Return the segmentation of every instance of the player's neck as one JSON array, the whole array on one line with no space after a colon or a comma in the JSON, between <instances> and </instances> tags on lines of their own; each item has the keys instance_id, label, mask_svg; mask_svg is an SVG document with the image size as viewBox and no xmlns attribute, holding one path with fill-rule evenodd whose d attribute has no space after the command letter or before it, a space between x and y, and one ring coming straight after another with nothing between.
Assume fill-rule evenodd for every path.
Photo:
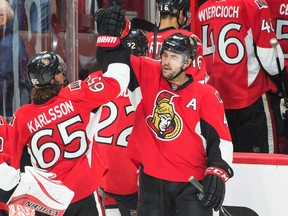
<instances>
[{"instance_id":1,"label":"player's neck","mask_svg":"<svg viewBox=\"0 0 288 216\"><path fill-rule=\"evenodd\" d=\"M171 84L175 84L179 86L181 86L189 80L189 78L190 77L186 76L186 74L182 72L181 74L174 79L173 80L169 80L169 81Z\"/></svg>"},{"instance_id":2,"label":"player's neck","mask_svg":"<svg viewBox=\"0 0 288 216\"><path fill-rule=\"evenodd\" d=\"M174 27L175 29L179 29L179 25L177 21L177 18L173 17L174 18L169 18L161 19L160 23L159 30L164 29L170 27Z\"/></svg>"}]
</instances>

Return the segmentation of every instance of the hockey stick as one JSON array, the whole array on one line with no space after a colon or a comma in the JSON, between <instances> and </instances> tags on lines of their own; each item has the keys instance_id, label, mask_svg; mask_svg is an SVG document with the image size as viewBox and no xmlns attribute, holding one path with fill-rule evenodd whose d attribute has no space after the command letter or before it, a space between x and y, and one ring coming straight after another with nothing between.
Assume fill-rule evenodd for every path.
<instances>
[{"instance_id":1,"label":"hockey stick","mask_svg":"<svg viewBox=\"0 0 288 216\"><path fill-rule=\"evenodd\" d=\"M155 26L154 31L153 45L153 49L152 58L155 59L156 59L156 55L157 43L157 34L158 30Z\"/></svg>"},{"instance_id":2,"label":"hockey stick","mask_svg":"<svg viewBox=\"0 0 288 216\"><path fill-rule=\"evenodd\" d=\"M204 196L205 192L203 187L199 182L194 176L190 176L189 180L188 181L201 193L199 194L198 195L199 200L201 200Z\"/></svg>"},{"instance_id":3,"label":"hockey stick","mask_svg":"<svg viewBox=\"0 0 288 216\"><path fill-rule=\"evenodd\" d=\"M157 39L158 29L157 22L156 22L158 10L156 8L155 13L155 23L153 41L153 45L152 58L155 59L156 59L157 43ZM160 28L160 24L159 22L159 26Z\"/></svg>"},{"instance_id":4,"label":"hockey stick","mask_svg":"<svg viewBox=\"0 0 288 216\"><path fill-rule=\"evenodd\" d=\"M153 49L153 53L152 58L155 59L156 59L156 54L157 36L157 31L158 31L156 23L154 24L144 19L143 19L136 17L131 20L131 25L132 29L139 29L144 30L150 32L154 32Z\"/></svg>"},{"instance_id":5,"label":"hockey stick","mask_svg":"<svg viewBox=\"0 0 288 216\"><path fill-rule=\"evenodd\" d=\"M136 17L131 20L131 28L134 29L139 29L144 30L150 32L154 31L154 30L156 26L156 25L144 19L143 19Z\"/></svg>"},{"instance_id":6,"label":"hockey stick","mask_svg":"<svg viewBox=\"0 0 288 216\"><path fill-rule=\"evenodd\" d=\"M198 195L198 199L201 200L204 196L205 192L203 187L199 182L194 176L190 176L188 180L200 193ZM220 206L219 211L225 216L233 216L222 206Z\"/></svg>"}]
</instances>

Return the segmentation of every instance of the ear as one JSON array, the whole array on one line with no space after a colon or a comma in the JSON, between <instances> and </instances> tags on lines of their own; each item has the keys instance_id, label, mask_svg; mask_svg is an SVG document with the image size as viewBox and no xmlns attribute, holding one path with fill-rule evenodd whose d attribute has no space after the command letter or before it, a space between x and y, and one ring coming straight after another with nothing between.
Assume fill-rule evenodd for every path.
<instances>
[{"instance_id":1,"label":"ear","mask_svg":"<svg viewBox=\"0 0 288 216\"><path fill-rule=\"evenodd\" d=\"M185 21L184 10L180 10L179 13L178 19L178 23L181 25L183 25Z\"/></svg>"},{"instance_id":2,"label":"ear","mask_svg":"<svg viewBox=\"0 0 288 216\"><path fill-rule=\"evenodd\" d=\"M191 66L192 60L191 58L188 58L184 64L183 67L184 71L185 70L189 67Z\"/></svg>"},{"instance_id":3,"label":"ear","mask_svg":"<svg viewBox=\"0 0 288 216\"><path fill-rule=\"evenodd\" d=\"M54 77L54 78L59 84L63 84L64 77L62 73L56 73Z\"/></svg>"}]
</instances>

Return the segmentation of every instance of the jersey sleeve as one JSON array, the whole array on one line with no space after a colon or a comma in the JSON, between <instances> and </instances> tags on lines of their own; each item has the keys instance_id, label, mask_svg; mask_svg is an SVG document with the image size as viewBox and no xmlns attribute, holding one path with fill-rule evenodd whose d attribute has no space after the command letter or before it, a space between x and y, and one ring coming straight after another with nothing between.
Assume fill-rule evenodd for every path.
<instances>
[{"instance_id":1,"label":"jersey sleeve","mask_svg":"<svg viewBox=\"0 0 288 216\"><path fill-rule=\"evenodd\" d=\"M5 119L1 116L0 117L0 201L6 203L9 199L18 183L19 183L20 177L20 172L14 168L8 165L12 163L12 151L11 153L12 148L10 144L11 144L8 132L8 128L9 126Z\"/></svg>"},{"instance_id":2,"label":"jersey sleeve","mask_svg":"<svg viewBox=\"0 0 288 216\"><path fill-rule=\"evenodd\" d=\"M272 20L276 36L282 49L284 54L285 64L286 68L288 68L288 19L287 12L285 13L285 8L286 10L287 11L287 4L286 2L286 7L284 3L283 5L283 0L266 0L269 6L271 12L272 18Z\"/></svg>"},{"instance_id":3,"label":"jersey sleeve","mask_svg":"<svg viewBox=\"0 0 288 216\"><path fill-rule=\"evenodd\" d=\"M256 48L256 52L258 57L261 64L265 70L269 75L275 75L279 74L278 72L275 54L271 45L270 42L271 39L276 37L274 30L272 26L272 16L269 9L268 5L266 3L261 4L260 5L261 1L245 1L245 8L247 17L246 21L249 26L250 33L253 37ZM277 50L279 57L281 68L282 71L284 67L284 58L282 50L279 44L277 46ZM257 19L255 19L255 14L257 14ZM246 48L249 49L249 47Z\"/></svg>"},{"instance_id":4,"label":"jersey sleeve","mask_svg":"<svg viewBox=\"0 0 288 216\"><path fill-rule=\"evenodd\" d=\"M105 72L103 76L100 76L98 72L90 74L88 78L84 81L79 80L74 82L70 84L66 87L59 93L59 97L72 98L76 100L82 101L87 104L87 108L95 108L107 103L125 92L127 88L128 84L130 80L130 70L128 65L120 63L113 63L108 66L107 72Z\"/></svg>"},{"instance_id":5,"label":"jersey sleeve","mask_svg":"<svg viewBox=\"0 0 288 216\"><path fill-rule=\"evenodd\" d=\"M159 61L145 57L139 57L131 55L130 60L133 71L142 89L142 86L148 86L149 81L148 80L152 81L152 79L154 79L158 78L161 73L161 64Z\"/></svg>"},{"instance_id":6,"label":"jersey sleeve","mask_svg":"<svg viewBox=\"0 0 288 216\"><path fill-rule=\"evenodd\" d=\"M1 115L0 117L0 163L5 162L8 164L11 164L12 157L12 153L11 151L12 149L10 145L10 139L8 135L8 128L9 126L6 121Z\"/></svg>"},{"instance_id":7,"label":"jersey sleeve","mask_svg":"<svg viewBox=\"0 0 288 216\"><path fill-rule=\"evenodd\" d=\"M207 166L215 166L224 169L227 173L231 173L230 177L233 175L230 166L232 164L233 152L233 147L229 130L225 115L224 110L223 102L217 90L209 86L207 93L202 99L200 115L201 121L200 120L201 127L201 131L203 135L206 140L206 151L208 162Z\"/></svg>"},{"instance_id":8,"label":"jersey sleeve","mask_svg":"<svg viewBox=\"0 0 288 216\"><path fill-rule=\"evenodd\" d=\"M28 137L28 133L25 132L26 128L25 129L21 127L21 122L24 121L25 118L28 118L28 116L19 114L18 110L17 109L12 118L12 119L9 124L9 133L11 134L10 139L11 137L10 148L12 148L13 154L12 152L13 156L11 163L11 167L12 166L16 169L20 169L20 162L23 151L25 144L28 144L29 140ZM24 133L21 132L25 131Z\"/></svg>"},{"instance_id":9,"label":"jersey sleeve","mask_svg":"<svg viewBox=\"0 0 288 216\"><path fill-rule=\"evenodd\" d=\"M256 52L260 62L263 67L268 74L268 75L278 88L280 92L286 91L286 95L288 92L288 75L287 71L285 67L284 56L281 46L278 43L274 51L274 50L270 43L271 38L277 38L272 25L272 16L269 8L266 2L261 4L260 5L261 1L248 1L246 5L247 15L249 24L251 28L251 34L253 35L254 41L256 48ZM277 53L279 61L280 67L280 72L278 68L276 58L275 51ZM284 83L285 89L283 89L281 81ZM257 20L253 15L254 13L257 14ZM254 12L249 13L249 10L253 10Z\"/></svg>"}]
</instances>

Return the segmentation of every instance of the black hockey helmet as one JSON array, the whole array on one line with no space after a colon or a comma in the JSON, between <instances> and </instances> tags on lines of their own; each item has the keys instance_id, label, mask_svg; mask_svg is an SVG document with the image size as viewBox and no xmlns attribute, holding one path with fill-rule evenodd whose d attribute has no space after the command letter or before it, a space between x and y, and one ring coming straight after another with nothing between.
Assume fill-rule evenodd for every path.
<instances>
[{"instance_id":1,"label":"black hockey helmet","mask_svg":"<svg viewBox=\"0 0 288 216\"><path fill-rule=\"evenodd\" d=\"M129 35L126 37L122 39L122 44L123 46L128 48L131 50L131 54L137 56L146 56L148 49L148 40L143 31L139 29L132 29Z\"/></svg>"},{"instance_id":2,"label":"black hockey helmet","mask_svg":"<svg viewBox=\"0 0 288 216\"><path fill-rule=\"evenodd\" d=\"M190 0L156 0L157 6L158 4L158 9L161 15L162 14L166 14L179 15L180 10L183 10L186 18L188 19L188 15L190 6Z\"/></svg>"},{"instance_id":3,"label":"black hockey helmet","mask_svg":"<svg viewBox=\"0 0 288 216\"><path fill-rule=\"evenodd\" d=\"M166 39L164 41L162 45L161 51L161 55L162 55L164 50L166 50L177 53L181 54L185 54L187 57L192 59L193 60L194 60L196 56L197 46L197 42L194 38L187 36L184 35L180 33L177 33L170 36Z\"/></svg>"},{"instance_id":4,"label":"black hockey helmet","mask_svg":"<svg viewBox=\"0 0 288 216\"><path fill-rule=\"evenodd\" d=\"M62 58L58 55L53 52L45 51L38 53L30 59L27 65L28 78L32 85L38 87L45 87L53 85L57 83L55 79L55 75L57 72L61 72L65 74L67 67Z\"/></svg>"}]
</instances>

